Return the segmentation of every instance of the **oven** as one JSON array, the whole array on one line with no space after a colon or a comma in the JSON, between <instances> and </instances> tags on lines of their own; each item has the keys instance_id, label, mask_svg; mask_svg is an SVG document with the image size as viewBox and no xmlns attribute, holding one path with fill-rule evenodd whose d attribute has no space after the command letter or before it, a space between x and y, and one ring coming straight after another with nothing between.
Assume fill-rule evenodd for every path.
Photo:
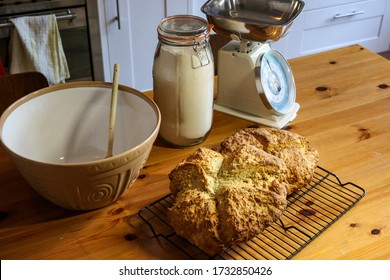
<instances>
[{"instance_id":1,"label":"oven","mask_svg":"<svg viewBox=\"0 0 390 280\"><path fill-rule=\"evenodd\" d=\"M8 75L10 62L9 55L9 46L10 36L13 26L9 19L15 17L41 15L55 13L63 47L69 68L70 78L66 81L91 80L103 80L103 75L100 42L100 35L98 29L98 14L95 2L97 0L0 0L0 56L3 63L4 70Z\"/></svg>"}]
</instances>

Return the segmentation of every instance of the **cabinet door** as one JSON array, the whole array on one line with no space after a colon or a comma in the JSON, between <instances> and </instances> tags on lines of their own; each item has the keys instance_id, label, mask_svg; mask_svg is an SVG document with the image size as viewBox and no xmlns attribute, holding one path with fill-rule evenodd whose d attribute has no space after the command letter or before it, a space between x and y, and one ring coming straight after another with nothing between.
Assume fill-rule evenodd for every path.
<instances>
[{"instance_id":1,"label":"cabinet door","mask_svg":"<svg viewBox=\"0 0 390 280\"><path fill-rule=\"evenodd\" d=\"M152 80L151 67L153 60L154 51L157 41L156 27L161 19L164 17L165 9L164 1L150 0L137 1L118 0L116 1L104 1L105 20L108 59L105 63L105 80L111 81L113 65L116 63L120 64L120 83L142 91L151 89Z\"/></svg>"},{"instance_id":2,"label":"cabinet door","mask_svg":"<svg viewBox=\"0 0 390 280\"><path fill-rule=\"evenodd\" d=\"M106 28L105 32L101 32L103 43L108 43L103 48L108 59L104 61L104 65L105 81L112 81L113 69L113 65L116 63L120 64L120 75L119 84L130 85L133 83L133 78L131 74L132 57L130 52L128 50L130 46L130 42L131 38L129 20L127 13L129 6L129 2L124 0L112 1L103 1L100 3L102 3L104 11L104 17L101 21L103 25L101 23L101 28ZM104 38L103 35L107 35Z\"/></svg>"},{"instance_id":3,"label":"cabinet door","mask_svg":"<svg viewBox=\"0 0 390 280\"><path fill-rule=\"evenodd\" d=\"M156 29L159 23L165 16L165 8L164 1L160 0L145 0L141 1L137 0L131 0L128 15L130 22L130 31L131 35L130 40L130 46L128 51L132 57L132 74L133 82L132 86L137 89L142 91L151 90L153 85L152 82L152 67L155 50L158 42Z\"/></svg>"},{"instance_id":4,"label":"cabinet door","mask_svg":"<svg viewBox=\"0 0 390 280\"><path fill-rule=\"evenodd\" d=\"M375 52L381 52L389 49L390 39L390 1L382 0L353 1L344 1L349 4L341 5L327 6L326 8L306 10L306 8L293 24L290 33L283 39L273 45L274 48L281 50L287 58L291 58L319 52L354 44L359 44Z\"/></svg>"},{"instance_id":5,"label":"cabinet door","mask_svg":"<svg viewBox=\"0 0 390 280\"><path fill-rule=\"evenodd\" d=\"M187 14L187 12L189 9L190 1L176 0L166 0L166 8L165 15L168 16L180 14Z\"/></svg>"},{"instance_id":6,"label":"cabinet door","mask_svg":"<svg viewBox=\"0 0 390 280\"><path fill-rule=\"evenodd\" d=\"M190 14L194 11L200 10L200 6L204 1L194 0L129 0L107 1L101 0L104 4L104 20L103 29L106 28L105 32L107 39L106 49L108 60L104 62L105 80L112 81L112 71L114 63L119 63L121 67L120 74L120 83L134 88L141 91L151 90L153 85L152 78L152 68L155 49L158 41L156 28L161 20L165 17L178 14ZM120 22L120 30L118 27L118 22L116 19L119 13ZM118 3L118 9L115 3Z\"/></svg>"},{"instance_id":7,"label":"cabinet door","mask_svg":"<svg viewBox=\"0 0 390 280\"><path fill-rule=\"evenodd\" d=\"M180 14L189 14L206 18L205 14L200 10L201 6L207 1L205 0L166 0L166 14L167 16Z\"/></svg>"}]
</instances>

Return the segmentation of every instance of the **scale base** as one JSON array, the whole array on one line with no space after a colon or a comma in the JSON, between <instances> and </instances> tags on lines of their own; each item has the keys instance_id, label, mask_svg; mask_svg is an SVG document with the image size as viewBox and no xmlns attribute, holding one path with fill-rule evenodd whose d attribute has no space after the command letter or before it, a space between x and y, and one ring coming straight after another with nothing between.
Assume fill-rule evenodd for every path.
<instances>
[{"instance_id":1,"label":"scale base","mask_svg":"<svg viewBox=\"0 0 390 280\"><path fill-rule=\"evenodd\" d=\"M297 111L299 110L300 106L298 103L294 103L292 110L288 114L277 116L279 115L275 115L267 117L263 117L257 116L244 112L240 111L227 107L217 104L214 105L214 110L234 116L243 119L267 126L276 128L280 129L284 127L288 123L293 120L294 120L297 115Z\"/></svg>"}]
</instances>

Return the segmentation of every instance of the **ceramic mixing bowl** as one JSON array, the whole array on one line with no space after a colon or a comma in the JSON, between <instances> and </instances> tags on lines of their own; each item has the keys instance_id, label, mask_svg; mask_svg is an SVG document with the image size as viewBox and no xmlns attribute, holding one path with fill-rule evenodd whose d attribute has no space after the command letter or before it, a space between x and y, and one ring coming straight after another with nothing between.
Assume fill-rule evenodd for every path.
<instances>
[{"instance_id":1,"label":"ceramic mixing bowl","mask_svg":"<svg viewBox=\"0 0 390 280\"><path fill-rule=\"evenodd\" d=\"M111 84L100 82L73 82L49 87L32 93L17 101L4 112L0 119L0 139L3 146L15 163L21 174L32 187L45 198L62 207L75 210L90 210L105 206L117 200L136 179L140 170L145 164L158 133L160 122L160 111L152 100L136 90L120 85L118 90L117 113L114 138L113 157L106 158L108 142L108 132L111 96Z\"/></svg>"}]
</instances>

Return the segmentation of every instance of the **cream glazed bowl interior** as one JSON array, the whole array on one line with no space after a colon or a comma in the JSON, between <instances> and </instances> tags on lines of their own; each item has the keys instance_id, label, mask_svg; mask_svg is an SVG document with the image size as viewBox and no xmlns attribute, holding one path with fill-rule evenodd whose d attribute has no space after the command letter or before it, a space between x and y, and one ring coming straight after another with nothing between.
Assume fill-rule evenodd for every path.
<instances>
[{"instance_id":1,"label":"cream glazed bowl interior","mask_svg":"<svg viewBox=\"0 0 390 280\"><path fill-rule=\"evenodd\" d=\"M19 171L29 184L45 198L62 207L75 210L88 210L100 208L116 201L137 178L149 155L159 130L161 118L157 105L149 98L137 90L119 85L113 151L113 157L106 158L108 142L108 132L111 97L111 83L90 82L75 82L52 86L34 92L13 103L0 117L0 139L3 146L15 163Z\"/></svg>"}]
</instances>

